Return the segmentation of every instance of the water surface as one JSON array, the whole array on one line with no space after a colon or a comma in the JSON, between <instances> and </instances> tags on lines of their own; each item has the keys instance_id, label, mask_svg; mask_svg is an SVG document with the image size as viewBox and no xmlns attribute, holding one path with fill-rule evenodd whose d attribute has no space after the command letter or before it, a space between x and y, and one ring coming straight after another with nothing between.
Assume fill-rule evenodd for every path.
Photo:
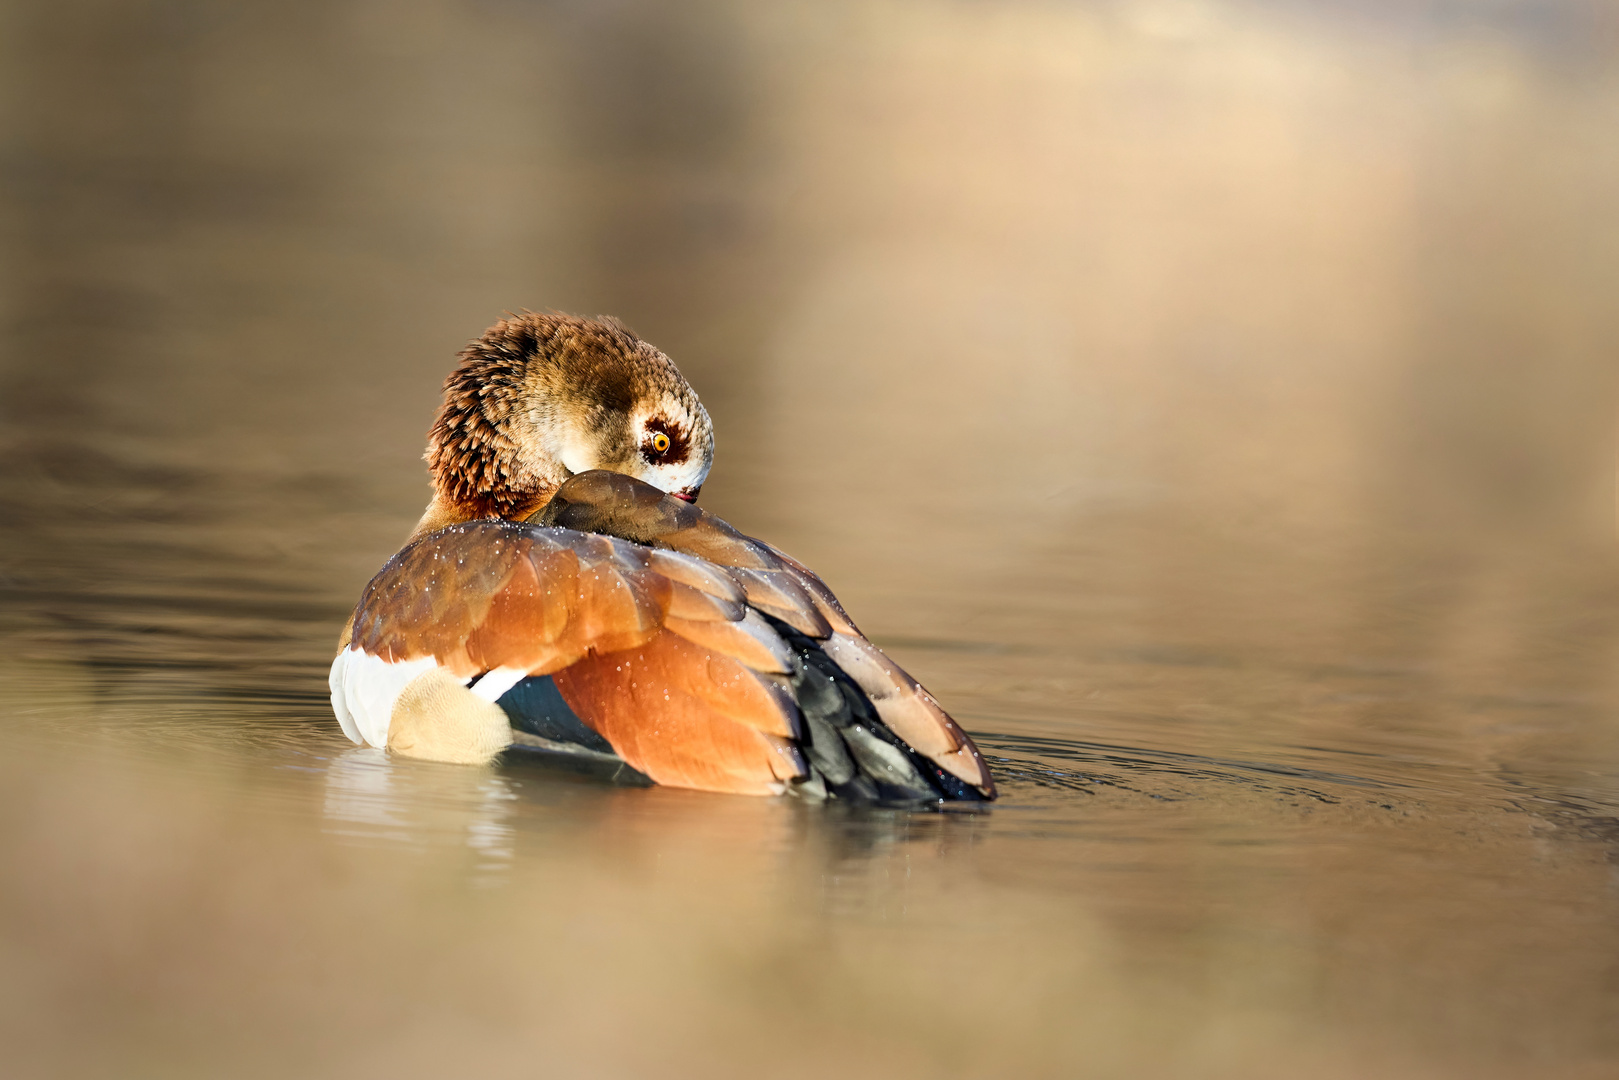
<instances>
[{"instance_id":1,"label":"water surface","mask_svg":"<svg viewBox=\"0 0 1619 1080\"><path fill-rule=\"evenodd\" d=\"M1619 1067L1619 563L1613 536L1618 154L1613 22L1585 4L1387 5L1288 3L602 5L425 2L396 5L7 4L4 8L0 421L0 1038L9 1075L1599 1077ZM974 732L1004 791L991 809L924 814L617 787L528 758L481 770L402 761L348 744L329 713L324 679L338 627L426 502L420 444L454 351L507 308L616 313L681 363L713 413L720 443L704 505L819 568L862 626Z\"/></svg>"}]
</instances>

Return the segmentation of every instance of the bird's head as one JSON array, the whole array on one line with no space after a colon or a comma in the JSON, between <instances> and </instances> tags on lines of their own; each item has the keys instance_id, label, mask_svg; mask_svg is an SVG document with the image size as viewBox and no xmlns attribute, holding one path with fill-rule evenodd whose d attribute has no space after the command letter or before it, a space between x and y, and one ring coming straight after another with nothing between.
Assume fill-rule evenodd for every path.
<instances>
[{"instance_id":1,"label":"bird's head","mask_svg":"<svg viewBox=\"0 0 1619 1080\"><path fill-rule=\"evenodd\" d=\"M430 432L426 455L436 495L418 530L486 516L520 520L543 505L562 482L577 473L599 468L632 476L687 501L695 501L713 460L713 436L709 417L691 387L668 357L614 320L527 313L500 321L461 351L459 364L446 380L444 399Z\"/></svg>"}]
</instances>

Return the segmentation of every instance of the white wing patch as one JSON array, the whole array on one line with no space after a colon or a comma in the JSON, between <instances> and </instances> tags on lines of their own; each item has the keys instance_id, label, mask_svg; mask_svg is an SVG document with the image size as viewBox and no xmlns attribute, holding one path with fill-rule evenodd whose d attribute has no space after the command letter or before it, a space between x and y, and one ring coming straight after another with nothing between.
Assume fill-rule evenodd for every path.
<instances>
[{"instance_id":1,"label":"white wing patch","mask_svg":"<svg viewBox=\"0 0 1619 1080\"><path fill-rule=\"evenodd\" d=\"M431 656L392 663L355 647L340 653L333 663L329 679L334 711L346 735L356 743L385 749L393 706L406 685L423 672L438 667L437 661Z\"/></svg>"},{"instance_id":2,"label":"white wing patch","mask_svg":"<svg viewBox=\"0 0 1619 1080\"><path fill-rule=\"evenodd\" d=\"M344 683L348 657L351 650L342 650L334 660L330 669L329 682L333 710L345 735L354 743L363 745L364 741L353 716L348 709Z\"/></svg>"},{"instance_id":3,"label":"white wing patch","mask_svg":"<svg viewBox=\"0 0 1619 1080\"><path fill-rule=\"evenodd\" d=\"M529 674L527 669L502 667L493 669L483 675L471 688L472 692L490 703L494 703L509 690Z\"/></svg>"}]
</instances>

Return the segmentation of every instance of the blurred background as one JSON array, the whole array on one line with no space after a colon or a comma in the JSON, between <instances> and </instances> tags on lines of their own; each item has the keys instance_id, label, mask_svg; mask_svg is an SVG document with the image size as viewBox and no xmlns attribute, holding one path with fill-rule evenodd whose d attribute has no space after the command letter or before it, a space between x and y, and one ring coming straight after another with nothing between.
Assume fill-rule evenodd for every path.
<instances>
[{"instance_id":1,"label":"blurred background","mask_svg":"<svg viewBox=\"0 0 1619 1080\"><path fill-rule=\"evenodd\" d=\"M0 1030L13 1075L488 1075L1608 1076L1619 1060L1619 506L1619 9L1604 0L841 0L752 4L637 0L0 0ZM522 763L483 772L404 764L346 748L325 705L325 667L345 613L426 504L423 438L456 350L507 310L615 314L677 361L714 416L718 454L703 504L819 569L864 627L981 738L1007 793L988 815L843 814L674 792L615 791Z\"/></svg>"}]
</instances>

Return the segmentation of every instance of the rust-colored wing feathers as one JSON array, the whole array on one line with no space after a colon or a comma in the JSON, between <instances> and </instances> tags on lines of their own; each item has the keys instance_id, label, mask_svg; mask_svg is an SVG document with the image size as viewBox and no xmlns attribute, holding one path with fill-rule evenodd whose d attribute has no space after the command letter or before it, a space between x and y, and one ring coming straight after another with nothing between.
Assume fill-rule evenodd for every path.
<instances>
[{"instance_id":1,"label":"rust-colored wing feathers","mask_svg":"<svg viewBox=\"0 0 1619 1080\"><path fill-rule=\"evenodd\" d=\"M394 662L428 655L463 679L496 668L550 676L571 708L630 764L659 782L719 791L769 792L825 774L833 782L855 760L877 762L904 753L857 724L837 738L808 724L794 695L820 692L805 682L803 657L818 651L843 671L887 731L951 776L992 798L994 782L970 739L914 680L861 636L825 585L809 569L700 510L617 473L584 473L571 479L529 524L487 520L449 527L406 548L369 585L354 618L352 645Z\"/></svg>"},{"instance_id":2,"label":"rust-colored wing feathers","mask_svg":"<svg viewBox=\"0 0 1619 1080\"><path fill-rule=\"evenodd\" d=\"M470 546L462 542L464 527L455 527L428 540L408 546L395 556L369 584L352 620L350 643L391 662L422 655L437 655L441 663L461 675L480 670L464 653L467 633L486 619L490 606L519 556L519 548L498 535L492 543L478 545L477 557L469 561L455 553Z\"/></svg>"},{"instance_id":3,"label":"rust-colored wing feathers","mask_svg":"<svg viewBox=\"0 0 1619 1080\"><path fill-rule=\"evenodd\" d=\"M648 552L648 567L675 583L686 586L712 598L740 606L746 602L745 592L730 575L695 557L671 551L653 549Z\"/></svg>"},{"instance_id":4,"label":"rust-colored wing feathers","mask_svg":"<svg viewBox=\"0 0 1619 1080\"><path fill-rule=\"evenodd\" d=\"M665 620L666 628L692 643L732 657L755 671L779 675L790 675L793 669L793 657L778 635L756 611L749 610L743 618L735 621L712 620L700 621L667 616Z\"/></svg>"},{"instance_id":5,"label":"rust-colored wing feathers","mask_svg":"<svg viewBox=\"0 0 1619 1080\"><path fill-rule=\"evenodd\" d=\"M833 594L815 573L791 557L768 545L762 545L791 572L800 587L809 597L820 615L834 631L847 634L860 635L858 631Z\"/></svg>"},{"instance_id":6,"label":"rust-colored wing feathers","mask_svg":"<svg viewBox=\"0 0 1619 1080\"><path fill-rule=\"evenodd\" d=\"M735 621L743 617L747 609L745 599L737 600L711 594L678 582L670 582L670 601L667 611L668 617L699 621Z\"/></svg>"},{"instance_id":7,"label":"rust-colored wing feathers","mask_svg":"<svg viewBox=\"0 0 1619 1080\"><path fill-rule=\"evenodd\" d=\"M713 790L766 795L807 774L807 766L792 742L800 723L791 697L738 661L664 631L641 646L614 653L594 654L556 674L557 686L571 707L605 738L626 761L659 783Z\"/></svg>"},{"instance_id":8,"label":"rust-colored wing feathers","mask_svg":"<svg viewBox=\"0 0 1619 1080\"><path fill-rule=\"evenodd\" d=\"M353 645L395 661L431 655L446 669L463 677L498 668L554 675L565 700L631 764L660 783L738 792L774 790L807 770L790 741L801 734L801 722L790 692L774 678L792 671L793 656L760 615L746 606L743 589L727 576L687 556L646 549L609 537L495 521L462 524L432 535L401 552L368 587L357 612Z\"/></svg>"},{"instance_id":9,"label":"rust-colored wing feathers","mask_svg":"<svg viewBox=\"0 0 1619 1080\"><path fill-rule=\"evenodd\" d=\"M592 472L574 477L564 485L536 519L573 528L584 528L684 553L728 570L730 578L742 586L749 606L784 623L805 636L824 642L822 650L854 679L891 731L947 772L988 794L993 792L993 780L975 745L923 688L861 635L826 585L803 564L761 542L746 537L719 519L620 473Z\"/></svg>"},{"instance_id":10,"label":"rust-colored wing feathers","mask_svg":"<svg viewBox=\"0 0 1619 1080\"><path fill-rule=\"evenodd\" d=\"M749 605L788 624L801 633L817 639L824 638L832 632L832 626L822 615L790 569L780 568L765 570L739 568L731 571L744 587Z\"/></svg>"}]
</instances>

